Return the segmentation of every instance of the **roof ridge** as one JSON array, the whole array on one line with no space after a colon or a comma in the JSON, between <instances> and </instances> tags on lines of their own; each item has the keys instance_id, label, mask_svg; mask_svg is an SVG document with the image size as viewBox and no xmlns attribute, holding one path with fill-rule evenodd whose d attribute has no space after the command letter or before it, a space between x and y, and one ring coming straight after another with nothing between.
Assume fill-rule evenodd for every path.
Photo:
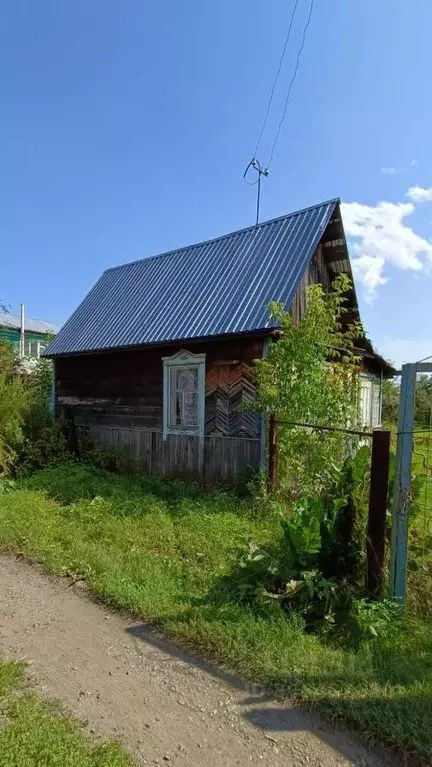
<instances>
[{"instance_id":1,"label":"roof ridge","mask_svg":"<svg viewBox=\"0 0 432 767\"><path fill-rule=\"evenodd\" d=\"M31 320L37 322L43 322L47 324L55 325L59 323L57 323L50 320L44 320L39 318L31 317L27 316L29 315L25 315L24 319L27 320ZM0 316L8 317L12 317L16 318L20 320L20 314L18 314L11 312L0 312Z\"/></svg>"},{"instance_id":2,"label":"roof ridge","mask_svg":"<svg viewBox=\"0 0 432 767\"><path fill-rule=\"evenodd\" d=\"M105 269L103 274L133 266L144 261L151 261L180 253L187 250L187 251L237 235L255 229L260 229L283 219L305 213L310 210L332 204L330 203L339 204L341 202L339 197L335 197L276 217L265 221L257 225L253 225L246 227L212 238L161 253L146 257Z\"/></svg>"}]
</instances>

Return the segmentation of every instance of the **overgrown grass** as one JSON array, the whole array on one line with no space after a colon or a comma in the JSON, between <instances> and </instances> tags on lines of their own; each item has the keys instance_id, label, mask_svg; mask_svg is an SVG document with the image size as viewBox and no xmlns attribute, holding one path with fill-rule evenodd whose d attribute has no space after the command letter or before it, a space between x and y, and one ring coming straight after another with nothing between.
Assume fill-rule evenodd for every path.
<instances>
[{"instance_id":1,"label":"overgrown grass","mask_svg":"<svg viewBox=\"0 0 432 767\"><path fill-rule=\"evenodd\" d=\"M432 632L429 624L413 619L400 628L356 648L307 634L300 619L285 617L281 611L260 612L238 605L219 584L231 570L238 550L250 540L262 545L278 542L279 526L271 512L229 493L202 494L196 487L166 480L121 478L73 464L66 467L39 472L17 490L3 495L0 517L0 540L3 551L21 551L58 573L71 572L85 577L95 594L101 599L136 616L155 621L161 629L205 657L224 663L244 678L278 688L281 693L321 710L328 716L353 724L373 739L383 739L432 761Z\"/></svg>"},{"instance_id":2,"label":"overgrown grass","mask_svg":"<svg viewBox=\"0 0 432 767\"><path fill-rule=\"evenodd\" d=\"M0 763L9 767L53 767L57 765L64 767L131 767L134 763L118 743L94 744L81 730L76 719L62 714L57 705L42 699L29 689L25 682L24 668L21 664L10 662L0 659L0 712L2 720L2 726L0 730Z\"/></svg>"}]
</instances>

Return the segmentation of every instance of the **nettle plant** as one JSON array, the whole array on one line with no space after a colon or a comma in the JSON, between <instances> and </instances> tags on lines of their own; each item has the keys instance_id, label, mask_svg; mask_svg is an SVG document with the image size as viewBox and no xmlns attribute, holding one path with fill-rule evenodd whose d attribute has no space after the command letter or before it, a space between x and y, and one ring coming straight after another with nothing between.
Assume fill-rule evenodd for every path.
<instances>
[{"instance_id":1,"label":"nettle plant","mask_svg":"<svg viewBox=\"0 0 432 767\"><path fill-rule=\"evenodd\" d=\"M274 414L278 420L341 428L357 427L359 403L359 358L355 349L356 342L363 334L361 323L348 320L347 295L353 285L347 275L340 275L334 281L327 295L321 285L311 285L307 291L307 309L297 324L280 303L269 304L269 312L281 330L280 340L271 344L267 356L256 361L256 373L259 409ZM289 502L293 503L306 495L317 495L331 485L335 471L358 445L358 439L345 433L316 431L310 428L282 425L279 428L278 446L279 454L279 493Z\"/></svg>"}]
</instances>

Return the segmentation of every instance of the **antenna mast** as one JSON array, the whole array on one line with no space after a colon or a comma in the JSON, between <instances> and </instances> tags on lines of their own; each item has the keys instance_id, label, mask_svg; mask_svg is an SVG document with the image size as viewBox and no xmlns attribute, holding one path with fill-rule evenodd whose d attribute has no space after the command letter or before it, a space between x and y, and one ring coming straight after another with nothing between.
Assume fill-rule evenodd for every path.
<instances>
[{"instance_id":1,"label":"antenna mast","mask_svg":"<svg viewBox=\"0 0 432 767\"><path fill-rule=\"evenodd\" d=\"M254 156L246 168L244 174L244 180L250 185L257 185L257 194L256 217L256 227L259 223L261 184L261 176L267 177L269 172L267 167L264 167ZM248 181L247 176L250 170L251 168L257 172L257 176L256 180L252 182Z\"/></svg>"}]
</instances>

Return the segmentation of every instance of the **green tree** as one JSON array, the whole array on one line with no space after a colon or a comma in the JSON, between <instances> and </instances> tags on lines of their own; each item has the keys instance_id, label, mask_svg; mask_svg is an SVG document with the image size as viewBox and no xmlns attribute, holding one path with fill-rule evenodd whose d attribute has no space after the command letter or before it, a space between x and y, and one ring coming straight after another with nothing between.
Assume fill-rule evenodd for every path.
<instances>
[{"instance_id":1,"label":"green tree","mask_svg":"<svg viewBox=\"0 0 432 767\"><path fill-rule=\"evenodd\" d=\"M342 275L334 280L330 293L326 295L321 285L314 285L308 288L306 312L296 325L290 313L277 303L271 303L268 310L281 329L281 337L276 343L272 343L267 356L256 363L259 408L268 413L274 413L277 419L338 428L358 426L359 390L358 386L359 358L355 350L355 342L364 334L360 322L348 322L347 294L352 286L348 276ZM341 432L324 432L302 427L280 425L279 430L279 474L280 492L291 502L305 495L316 495L328 488L348 451L353 448L353 437Z\"/></svg>"},{"instance_id":2,"label":"green tree","mask_svg":"<svg viewBox=\"0 0 432 767\"><path fill-rule=\"evenodd\" d=\"M11 343L6 340L0 340L0 473L18 473L53 464L70 457L62 430L62 425L54 423L51 412L52 364L50 360L40 359L30 370L23 367Z\"/></svg>"},{"instance_id":3,"label":"green tree","mask_svg":"<svg viewBox=\"0 0 432 767\"><path fill-rule=\"evenodd\" d=\"M428 374L423 374L418 377L416 384L415 415L415 423L420 426L429 425L431 420L432 406L432 379Z\"/></svg>"},{"instance_id":4,"label":"green tree","mask_svg":"<svg viewBox=\"0 0 432 767\"><path fill-rule=\"evenodd\" d=\"M400 389L399 381L396 379L390 379L382 381L382 419L384 423L389 425L393 424L397 424L399 403Z\"/></svg>"},{"instance_id":5,"label":"green tree","mask_svg":"<svg viewBox=\"0 0 432 767\"><path fill-rule=\"evenodd\" d=\"M431 417L432 407L432 377L426 374L419 375L416 382L415 405L415 422L416 426L422 426L429 425ZM384 422L390 425L397 425L399 408L400 386L399 379L383 380L383 418Z\"/></svg>"},{"instance_id":6,"label":"green tree","mask_svg":"<svg viewBox=\"0 0 432 767\"><path fill-rule=\"evenodd\" d=\"M19 370L19 363L16 357L12 344L5 340L0 340L0 472L4 473L9 470L15 458L17 449L24 439L24 425L26 414L29 408L31 396L25 384L25 380Z\"/></svg>"}]
</instances>

